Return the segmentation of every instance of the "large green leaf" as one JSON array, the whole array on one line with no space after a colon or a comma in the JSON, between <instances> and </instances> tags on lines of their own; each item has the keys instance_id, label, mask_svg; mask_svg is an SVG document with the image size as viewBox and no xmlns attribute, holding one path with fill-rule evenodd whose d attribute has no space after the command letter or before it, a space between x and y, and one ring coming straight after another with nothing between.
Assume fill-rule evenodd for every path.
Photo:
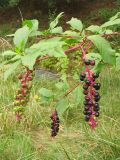
<instances>
[{"instance_id":1,"label":"large green leaf","mask_svg":"<svg viewBox=\"0 0 120 160\"><path fill-rule=\"evenodd\" d=\"M37 58L39 57L41 53L40 52L37 52L33 53L29 53L24 56L22 56L21 61L22 59L22 64L27 67L31 70L32 70Z\"/></svg>"},{"instance_id":2,"label":"large green leaf","mask_svg":"<svg viewBox=\"0 0 120 160\"><path fill-rule=\"evenodd\" d=\"M102 70L102 68L103 70L106 65L101 63L99 63L96 65L95 66L92 70L94 72L101 72Z\"/></svg>"},{"instance_id":3,"label":"large green leaf","mask_svg":"<svg viewBox=\"0 0 120 160\"><path fill-rule=\"evenodd\" d=\"M4 52L1 54L4 56L15 56L17 53L11 50L8 50Z\"/></svg>"},{"instance_id":4,"label":"large green leaf","mask_svg":"<svg viewBox=\"0 0 120 160\"><path fill-rule=\"evenodd\" d=\"M15 32L13 42L14 40L14 44L18 50L23 51L27 42L30 32L29 28L26 26L23 27L19 29Z\"/></svg>"},{"instance_id":5,"label":"large green leaf","mask_svg":"<svg viewBox=\"0 0 120 160\"><path fill-rule=\"evenodd\" d=\"M116 19L112 21L112 20L107 22L102 25L101 24L101 28L103 28L115 25L120 25L120 18L118 19Z\"/></svg>"},{"instance_id":6,"label":"large green leaf","mask_svg":"<svg viewBox=\"0 0 120 160\"><path fill-rule=\"evenodd\" d=\"M31 31L31 32L36 31L38 30L38 26L39 24L38 20L34 19L32 20L26 20L23 22L23 26L26 26L27 25Z\"/></svg>"},{"instance_id":7,"label":"large green leaf","mask_svg":"<svg viewBox=\"0 0 120 160\"><path fill-rule=\"evenodd\" d=\"M57 103L56 108L58 112L59 115L62 115L69 107L69 103L68 98L65 98L61 100Z\"/></svg>"},{"instance_id":8,"label":"large green leaf","mask_svg":"<svg viewBox=\"0 0 120 160\"><path fill-rule=\"evenodd\" d=\"M70 24L73 29L80 31L82 31L83 27L83 25L80 19L79 21L77 18L73 18L73 16L71 20L66 23L69 24Z\"/></svg>"},{"instance_id":9,"label":"large green leaf","mask_svg":"<svg viewBox=\"0 0 120 160\"><path fill-rule=\"evenodd\" d=\"M14 69L18 69L16 68L20 65L21 61L22 60L19 60L14 63L9 65L7 69L4 73L4 80L8 80L6 79L16 70Z\"/></svg>"},{"instance_id":10,"label":"large green leaf","mask_svg":"<svg viewBox=\"0 0 120 160\"><path fill-rule=\"evenodd\" d=\"M50 23L50 30L54 29L57 25L59 21L59 19L63 16L63 12L61 12L55 19L55 20Z\"/></svg>"},{"instance_id":11,"label":"large green leaf","mask_svg":"<svg viewBox=\"0 0 120 160\"><path fill-rule=\"evenodd\" d=\"M57 57L64 57L66 56L63 49L63 45L66 43L60 40L62 39L60 37L56 37L54 38L49 39L47 40L41 40L40 42L33 45L25 51L28 53L37 53L39 52L41 56L46 55Z\"/></svg>"},{"instance_id":12,"label":"large green leaf","mask_svg":"<svg viewBox=\"0 0 120 160\"><path fill-rule=\"evenodd\" d=\"M69 30L67 31L66 31L62 34L69 36L81 37L80 36L80 34L74 31Z\"/></svg>"},{"instance_id":13,"label":"large green leaf","mask_svg":"<svg viewBox=\"0 0 120 160\"><path fill-rule=\"evenodd\" d=\"M98 49L101 55L103 60L108 63L114 65L115 65L116 61L115 55L115 51L111 48L110 43L106 40L104 40L106 39L102 37L97 35L92 35L94 36L89 36L88 39L91 40Z\"/></svg>"},{"instance_id":14,"label":"large green leaf","mask_svg":"<svg viewBox=\"0 0 120 160\"><path fill-rule=\"evenodd\" d=\"M21 60L22 55L21 57L21 55L17 55L11 58L11 59L7 61L7 64L14 63L16 61Z\"/></svg>"},{"instance_id":15,"label":"large green leaf","mask_svg":"<svg viewBox=\"0 0 120 160\"><path fill-rule=\"evenodd\" d=\"M26 24L29 28L30 32L29 36L31 37L35 36L42 35L42 32L38 31L39 24L38 20L34 19L32 20L26 20L23 22L23 26L26 26Z\"/></svg>"},{"instance_id":16,"label":"large green leaf","mask_svg":"<svg viewBox=\"0 0 120 160\"><path fill-rule=\"evenodd\" d=\"M120 18L120 13L119 11L116 15L110 18L110 21L112 21L118 18Z\"/></svg>"},{"instance_id":17,"label":"large green leaf","mask_svg":"<svg viewBox=\"0 0 120 160\"><path fill-rule=\"evenodd\" d=\"M86 55L86 58L92 60L96 60L94 61L98 64L102 59L101 55L97 53L90 53Z\"/></svg>"},{"instance_id":18,"label":"large green leaf","mask_svg":"<svg viewBox=\"0 0 120 160\"><path fill-rule=\"evenodd\" d=\"M39 91L40 94L45 97L50 98L54 96L52 95L54 95L52 91L45 88L41 88Z\"/></svg>"},{"instance_id":19,"label":"large green leaf","mask_svg":"<svg viewBox=\"0 0 120 160\"><path fill-rule=\"evenodd\" d=\"M57 27L51 30L51 33L57 34L58 32L59 34L63 33L63 31L62 27L58 26L60 27Z\"/></svg>"},{"instance_id":20,"label":"large green leaf","mask_svg":"<svg viewBox=\"0 0 120 160\"><path fill-rule=\"evenodd\" d=\"M100 27L97 25L92 25L87 28L85 29L94 33L99 33Z\"/></svg>"},{"instance_id":21,"label":"large green leaf","mask_svg":"<svg viewBox=\"0 0 120 160\"><path fill-rule=\"evenodd\" d=\"M36 36L40 36L43 35L43 32L37 31L33 31L35 32L31 32L29 36L32 37Z\"/></svg>"},{"instance_id":22,"label":"large green leaf","mask_svg":"<svg viewBox=\"0 0 120 160\"><path fill-rule=\"evenodd\" d=\"M100 70L102 70L103 66L104 68L104 65L100 63L102 59L102 56L100 54L96 53L90 53L86 55L86 59L87 58L91 60L95 60L95 64L93 68L92 67L92 71L96 72L100 72Z\"/></svg>"}]
</instances>

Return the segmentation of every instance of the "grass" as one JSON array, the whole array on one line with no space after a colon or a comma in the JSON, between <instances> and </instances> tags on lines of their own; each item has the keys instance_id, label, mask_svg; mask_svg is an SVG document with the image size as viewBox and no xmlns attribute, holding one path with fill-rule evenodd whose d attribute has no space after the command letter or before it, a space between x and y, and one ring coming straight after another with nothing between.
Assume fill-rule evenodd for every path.
<instances>
[{"instance_id":1,"label":"grass","mask_svg":"<svg viewBox=\"0 0 120 160\"><path fill-rule=\"evenodd\" d=\"M11 29L9 24L2 24L4 25L0 25L0 36L4 37L5 36L11 33Z\"/></svg>"},{"instance_id":2,"label":"grass","mask_svg":"<svg viewBox=\"0 0 120 160\"><path fill-rule=\"evenodd\" d=\"M83 115L81 110L82 106L77 107L79 108L72 108L68 111L65 114L60 127L60 131L57 137L53 140L50 136L50 124L49 115L51 114L52 106L41 106L39 101L34 98L37 93L38 95L38 88L45 86L53 86L54 90L54 81L42 81L36 82L38 87L34 87L32 92L29 106L26 109L25 117L19 125L15 120L15 117L12 111L12 103L14 99L15 91L18 86L17 80L14 76L10 78L7 82L4 82L1 77L0 84L1 95L0 98L0 146L0 160L62 160L60 159L69 160L120 160L120 127L119 120L120 122L119 114L120 116L119 104L120 96L119 92L120 88L120 73L118 73L113 70L106 68L102 73L100 79L101 84L102 82L101 96L102 94L101 105L101 115L99 119L99 125L95 130L91 130L88 125L86 125L83 119Z\"/></svg>"}]
</instances>

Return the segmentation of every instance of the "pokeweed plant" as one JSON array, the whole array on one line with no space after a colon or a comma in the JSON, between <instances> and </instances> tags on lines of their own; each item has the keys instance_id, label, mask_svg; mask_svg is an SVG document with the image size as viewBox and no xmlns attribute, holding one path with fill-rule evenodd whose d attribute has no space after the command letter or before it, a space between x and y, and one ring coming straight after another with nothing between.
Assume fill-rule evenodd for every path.
<instances>
[{"instance_id":1,"label":"pokeweed plant","mask_svg":"<svg viewBox=\"0 0 120 160\"><path fill-rule=\"evenodd\" d=\"M38 27L39 24L37 20L25 20L23 23L21 28L16 31L13 35L13 39L14 47L10 50L8 50L2 53L4 57L5 61L3 63L8 67L4 74L5 81L16 69L23 65L24 71L17 76L20 80L20 86L17 92L14 104L14 112L15 110L17 120L21 119L24 112L25 107L29 101L29 97L35 70L38 64L52 57L54 57L61 61L62 58L67 60L61 62L68 64L70 62L68 54L71 53L76 56L80 57L81 64L85 65L85 71L80 74L80 80L84 82L83 89L83 93L85 94L84 109L85 119L91 128L95 128L97 124L97 119L94 117L98 117L100 108L98 101L100 100L100 96L97 90L99 90L101 86L96 80L99 76L101 70L105 65L120 66L119 62L120 56L117 51L111 47L111 43L106 40L116 35L119 36L120 34L119 32L113 32L112 30L113 26L120 25L120 13L118 13L114 16L107 22L100 26L96 25L92 25L88 28L84 28L82 21L77 19L78 18L73 18L66 23L70 26L70 30L63 31L63 27L58 26L59 20L63 15L63 11L50 24L48 29L44 31L39 31ZM56 84L58 89L62 89L65 93L57 102L55 106L55 110L52 114L51 118L52 122L51 127L52 130L51 135L52 137L56 136L59 129L59 119L58 115L62 114L69 106L69 102L68 95L71 94L71 96L75 98L75 103L80 103L80 96L82 96L81 88L79 88L82 82L78 82L71 90L65 74L62 74L61 81ZM43 96L47 96L47 100L55 95L48 89L42 88L40 92ZM40 41L31 45L29 41L32 37L36 37L36 36L40 37ZM118 53L116 57L116 52ZM64 63L63 68L64 70Z\"/></svg>"}]
</instances>

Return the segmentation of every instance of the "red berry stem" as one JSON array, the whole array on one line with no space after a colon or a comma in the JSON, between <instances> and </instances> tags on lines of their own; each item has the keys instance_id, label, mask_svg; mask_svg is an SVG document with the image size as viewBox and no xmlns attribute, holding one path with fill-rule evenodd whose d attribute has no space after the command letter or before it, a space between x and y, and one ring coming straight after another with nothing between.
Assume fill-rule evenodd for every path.
<instances>
[{"instance_id":1,"label":"red berry stem","mask_svg":"<svg viewBox=\"0 0 120 160\"><path fill-rule=\"evenodd\" d=\"M84 91L82 92L85 94L84 109L85 119L91 127L91 128L95 128L97 124L97 120L96 122L95 117L98 117L99 115L99 104L97 103L100 99L100 96L98 92L95 91L100 89L100 83L95 83L96 78L100 77L99 76L99 73L96 73L92 72L91 67L95 65L95 61L94 60L90 60L86 58L86 54L88 50L90 47L90 46L86 49L81 46L82 54L82 59L85 65L85 70L80 76L80 80L85 82L84 86L83 87Z\"/></svg>"}]
</instances>

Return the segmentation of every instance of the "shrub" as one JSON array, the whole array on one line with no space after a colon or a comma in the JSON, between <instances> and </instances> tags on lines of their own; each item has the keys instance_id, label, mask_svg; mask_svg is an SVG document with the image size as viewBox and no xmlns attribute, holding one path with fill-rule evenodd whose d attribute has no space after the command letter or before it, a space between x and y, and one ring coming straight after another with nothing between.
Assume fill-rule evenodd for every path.
<instances>
[{"instance_id":1,"label":"shrub","mask_svg":"<svg viewBox=\"0 0 120 160\"><path fill-rule=\"evenodd\" d=\"M0 8L9 7L9 6L12 7L12 6L17 5L20 0L3 0L5 1L1 0L0 1Z\"/></svg>"}]
</instances>

